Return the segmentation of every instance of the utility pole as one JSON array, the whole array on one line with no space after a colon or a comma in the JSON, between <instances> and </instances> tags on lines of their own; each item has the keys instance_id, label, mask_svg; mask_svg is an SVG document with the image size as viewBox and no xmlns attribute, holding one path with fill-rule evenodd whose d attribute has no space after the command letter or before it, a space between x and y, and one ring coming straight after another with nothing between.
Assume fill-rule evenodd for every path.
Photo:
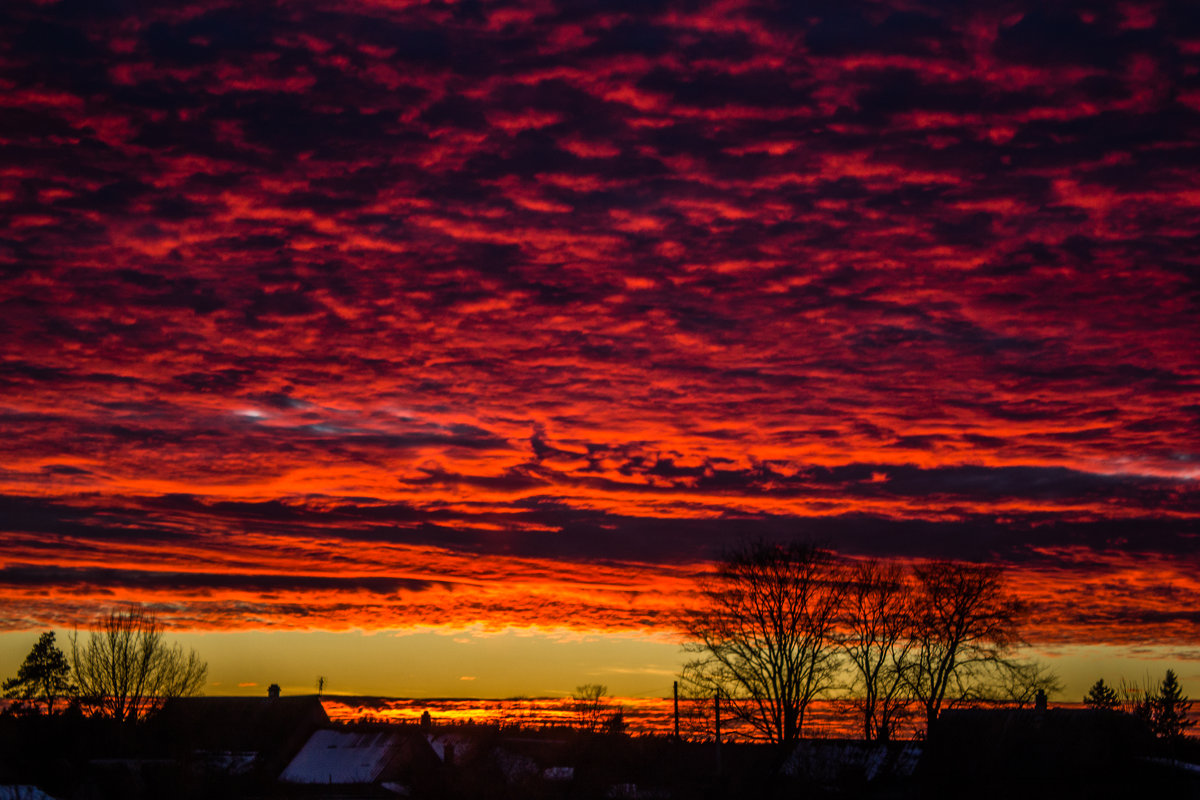
<instances>
[{"instance_id":1,"label":"utility pole","mask_svg":"<svg viewBox=\"0 0 1200 800\"><path fill-rule=\"evenodd\" d=\"M673 684L674 706L674 737L676 742L680 741L679 707L678 681L674 681Z\"/></svg>"}]
</instances>

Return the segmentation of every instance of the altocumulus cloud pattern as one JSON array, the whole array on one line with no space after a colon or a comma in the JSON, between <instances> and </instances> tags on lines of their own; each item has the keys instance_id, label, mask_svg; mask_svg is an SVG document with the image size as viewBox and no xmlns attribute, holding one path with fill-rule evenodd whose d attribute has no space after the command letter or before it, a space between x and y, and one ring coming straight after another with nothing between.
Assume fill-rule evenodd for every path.
<instances>
[{"instance_id":1,"label":"altocumulus cloud pattern","mask_svg":"<svg viewBox=\"0 0 1200 800\"><path fill-rule=\"evenodd\" d=\"M734 536L814 536L847 554L982 559L1004 564L1033 608L1037 641L1200 642L1200 357L1200 16L1194 3L655 2L255 3L6 2L0 12L0 431L0 618L8 628L85 622L99 603L146 601L174 624L203 628L538 624L621 631L658 627L707 560Z\"/></svg>"}]
</instances>

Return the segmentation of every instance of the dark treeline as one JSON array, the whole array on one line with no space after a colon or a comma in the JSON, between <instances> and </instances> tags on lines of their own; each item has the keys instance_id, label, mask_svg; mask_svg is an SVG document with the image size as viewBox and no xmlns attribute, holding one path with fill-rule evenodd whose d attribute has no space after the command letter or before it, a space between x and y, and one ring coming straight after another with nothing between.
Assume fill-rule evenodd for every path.
<instances>
[{"instance_id":1,"label":"dark treeline","mask_svg":"<svg viewBox=\"0 0 1200 800\"><path fill-rule=\"evenodd\" d=\"M779 544L758 541L729 552L701 587L701 603L684 614L681 625L692 639L686 648L694 654L680 678L686 694L702 702L716 698L728 716L741 720L759 740L785 744L801 738L810 704L817 698L847 697L858 711L863 739L885 742L893 738L916 707L927 732L945 708L966 705L1001 704L1020 708L1061 690L1061 681L1046 666L1020 657L1028 608L1007 586L1001 567L949 561L906 564L894 560L848 560L806 542Z\"/></svg>"},{"instance_id":2,"label":"dark treeline","mask_svg":"<svg viewBox=\"0 0 1200 800\"><path fill-rule=\"evenodd\" d=\"M18 701L9 713L31 713L43 708L46 714L53 714L60 701L78 713L134 723L157 710L170 698L196 695L203 689L208 668L194 650L185 654L180 646L168 644L158 619L137 607L126 610L114 610L100 617L85 639L74 633L69 638L67 654L58 647L54 632L48 631L42 634L20 667L16 676L5 681L3 687L5 697Z\"/></svg>"}]
</instances>

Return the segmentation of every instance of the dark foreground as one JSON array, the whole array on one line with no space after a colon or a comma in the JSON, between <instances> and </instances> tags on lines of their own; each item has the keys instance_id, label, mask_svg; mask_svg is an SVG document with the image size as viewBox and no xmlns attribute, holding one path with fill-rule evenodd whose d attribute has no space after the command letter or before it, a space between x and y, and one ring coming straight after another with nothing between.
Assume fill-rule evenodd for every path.
<instances>
[{"instance_id":1,"label":"dark foreground","mask_svg":"<svg viewBox=\"0 0 1200 800\"><path fill-rule=\"evenodd\" d=\"M1200 797L1200 741L1156 742L1127 714L1060 709L946 712L927 742L870 743L847 740L805 740L792 747L705 742L680 742L663 736L629 736L621 732L587 733L565 727L534 729L486 725L338 724L330 721L317 698L197 698L170 705L152 720L131 727L68 712L54 717L6 715L0 719L0 798L87 800L162 798L520 798L881 798L1073 798Z\"/></svg>"}]
</instances>

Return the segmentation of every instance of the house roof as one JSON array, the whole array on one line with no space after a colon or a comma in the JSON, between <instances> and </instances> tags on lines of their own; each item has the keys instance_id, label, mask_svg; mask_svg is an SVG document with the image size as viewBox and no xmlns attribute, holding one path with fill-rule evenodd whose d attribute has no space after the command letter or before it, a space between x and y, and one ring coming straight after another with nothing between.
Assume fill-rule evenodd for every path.
<instances>
[{"instance_id":1,"label":"house roof","mask_svg":"<svg viewBox=\"0 0 1200 800\"><path fill-rule=\"evenodd\" d=\"M297 752L313 731L329 724L329 719L319 699L314 696L272 698L254 697L209 697L181 698L169 702L155 720L165 743L176 751L212 753L218 762L223 758L252 759L263 768L276 773ZM244 771L244 766L230 771Z\"/></svg>"},{"instance_id":2,"label":"house roof","mask_svg":"<svg viewBox=\"0 0 1200 800\"><path fill-rule=\"evenodd\" d=\"M0 785L0 800L55 800L52 796L44 792L36 786L28 785L13 785Z\"/></svg>"},{"instance_id":3,"label":"house roof","mask_svg":"<svg viewBox=\"0 0 1200 800\"><path fill-rule=\"evenodd\" d=\"M387 731L350 731L320 730L314 733L281 774L280 780L288 783L305 784L362 784L375 782L382 776L386 768L398 757L403 738L398 733Z\"/></svg>"},{"instance_id":4,"label":"house roof","mask_svg":"<svg viewBox=\"0 0 1200 800\"><path fill-rule=\"evenodd\" d=\"M278 740L281 735L304 727L312 728L329 724L329 719L319 699L314 696L272 698L252 697L193 697L170 700L160 714L162 724L186 729L191 739L199 746L215 749L248 751L264 749Z\"/></svg>"},{"instance_id":5,"label":"house roof","mask_svg":"<svg viewBox=\"0 0 1200 800\"><path fill-rule=\"evenodd\" d=\"M439 760L445 761L447 745L453 749L454 758L461 761L470 757L473 753L477 744L475 739L469 736L455 733L428 734L424 737Z\"/></svg>"}]
</instances>

